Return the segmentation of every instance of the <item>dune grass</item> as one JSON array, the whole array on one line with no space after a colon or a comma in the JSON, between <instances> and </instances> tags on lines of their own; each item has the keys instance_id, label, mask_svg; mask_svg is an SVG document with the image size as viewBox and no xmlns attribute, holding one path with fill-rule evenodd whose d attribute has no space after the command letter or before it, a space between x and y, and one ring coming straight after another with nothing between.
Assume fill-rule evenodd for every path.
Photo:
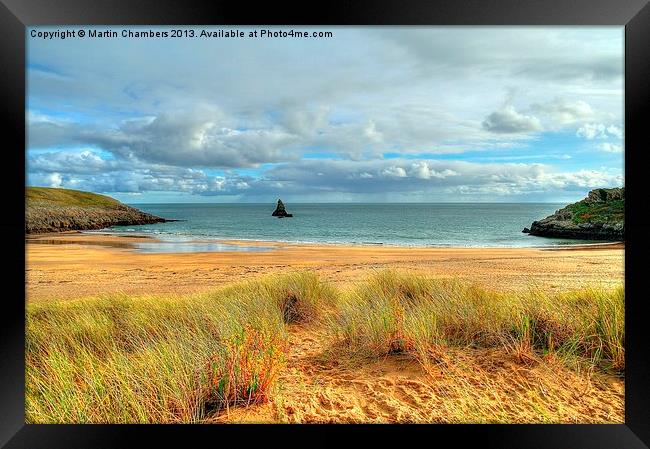
<instances>
[{"instance_id":1,"label":"dune grass","mask_svg":"<svg viewBox=\"0 0 650 449\"><path fill-rule=\"evenodd\" d=\"M469 371L478 375L480 368L468 368L476 359L461 356L485 349L497 360L501 351L521 360L551 356L572 367L624 372L624 288L612 290L590 289L550 296L537 288L523 293L502 293L451 280L437 280L407 273L387 271L378 273L348 289L336 289L309 271L270 277L225 286L211 293L179 297L165 296L132 297L121 295L28 303L26 310L26 416L29 423L145 423L202 422L230 407L266 402L274 396L277 378L285 367L290 325L326 326L333 338L332 351L342 351L363 358L376 358L395 353L412 354L428 372L439 372L442 366L448 375L457 376L457 398L440 405L461 404L445 413L450 418L515 422L520 411L504 412L509 395L496 400L490 386L496 382L488 373L471 379L460 375ZM541 380L521 380L525 382L544 382L550 392L556 383L565 381L549 376ZM489 396L489 416L480 401ZM537 401L541 410L550 401Z\"/></svg>"},{"instance_id":2,"label":"dune grass","mask_svg":"<svg viewBox=\"0 0 650 449\"><path fill-rule=\"evenodd\" d=\"M620 372L624 370L624 290L622 286L613 290L591 288L554 295L535 289L520 293L505 293L485 290L477 286L452 280L431 279L414 274L385 271L376 274L339 299L338 313L331 318L330 327L345 348L362 356L376 357L392 353L413 353L425 365L429 354L443 347L504 348L513 350L522 356L554 354L573 366L599 367Z\"/></svg>"},{"instance_id":3,"label":"dune grass","mask_svg":"<svg viewBox=\"0 0 650 449\"><path fill-rule=\"evenodd\" d=\"M416 418L417 422L485 423L622 422L622 415L613 412L620 400L612 390L608 380L623 373L625 368L624 345L624 288L609 289L591 288L558 294L548 294L537 288L517 293L496 292L453 280L430 279L405 272L384 271L376 274L340 297L338 312L330 317L329 326L340 348L355 360L374 359L399 354L413 357L431 377L432 398L437 404Z\"/></svg>"},{"instance_id":4,"label":"dune grass","mask_svg":"<svg viewBox=\"0 0 650 449\"><path fill-rule=\"evenodd\" d=\"M199 422L209 414L234 405L244 405L268 400L279 371L283 366L287 343L286 321L313 319L317 316L316 301L327 302L332 291L311 273L296 274L234 285L207 294L185 297L131 297L120 295L64 301L47 301L28 304L26 312L26 412L28 423L140 423Z\"/></svg>"}]
</instances>

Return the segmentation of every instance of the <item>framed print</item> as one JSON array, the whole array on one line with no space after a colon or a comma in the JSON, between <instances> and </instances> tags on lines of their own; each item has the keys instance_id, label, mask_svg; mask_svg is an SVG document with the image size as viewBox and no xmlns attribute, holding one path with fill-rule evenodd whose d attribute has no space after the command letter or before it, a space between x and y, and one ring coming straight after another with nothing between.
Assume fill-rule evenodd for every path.
<instances>
[{"instance_id":1,"label":"framed print","mask_svg":"<svg viewBox=\"0 0 650 449\"><path fill-rule=\"evenodd\" d=\"M443 435L462 445L497 447L648 447L648 356L643 325L645 232L643 168L647 135L642 117L647 113L650 11L646 1L504 2L328 2L308 11L297 4L246 5L229 2L61 2L3 1L1 34L7 192L11 211L2 219L8 254L5 270L12 294L5 294L6 324L2 328L2 443L7 447L119 447L136 443L192 446L229 436L265 440L316 431L332 441L356 432L381 439L401 432L432 440Z\"/></svg>"}]
</instances>

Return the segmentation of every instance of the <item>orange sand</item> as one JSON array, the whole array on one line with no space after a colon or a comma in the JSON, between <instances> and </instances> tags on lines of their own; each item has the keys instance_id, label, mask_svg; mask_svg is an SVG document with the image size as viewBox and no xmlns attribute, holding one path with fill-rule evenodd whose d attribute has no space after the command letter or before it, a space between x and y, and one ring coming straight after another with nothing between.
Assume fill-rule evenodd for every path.
<instances>
[{"instance_id":1,"label":"orange sand","mask_svg":"<svg viewBox=\"0 0 650 449\"><path fill-rule=\"evenodd\" d=\"M477 282L491 288L502 289L521 289L534 284L554 291L589 284L613 285L622 282L624 277L624 249L622 244L561 249L419 248L263 243L276 247L270 252L226 252L155 254L139 253L127 246L134 241L154 241L149 239L72 233L30 237L26 246L27 297L29 301L50 298L69 298L115 292L134 294L159 293L185 293L209 290L230 282L299 269L312 269L325 279L345 283L364 277L369 270L386 268L405 269L436 277L455 277ZM251 246L252 242L226 242ZM35 239L53 244L34 243Z\"/></svg>"},{"instance_id":2,"label":"orange sand","mask_svg":"<svg viewBox=\"0 0 650 449\"><path fill-rule=\"evenodd\" d=\"M393 355L377 360L360 360L348 359L335 352L330 354L331 342L325 333L312 327L290 326L290 338L287 364L278 381L278 390L270 403L230 409L207 421L219 423L470 423L483 422L542 423L624 423L624 379L609 376L578 374L566 368L557 360L521 360L514 353L493 349L447 348L438 371L426 373L416 361L405 355ZM501 415L494 410L504 409Z\"/></svg>"}]
</instances>

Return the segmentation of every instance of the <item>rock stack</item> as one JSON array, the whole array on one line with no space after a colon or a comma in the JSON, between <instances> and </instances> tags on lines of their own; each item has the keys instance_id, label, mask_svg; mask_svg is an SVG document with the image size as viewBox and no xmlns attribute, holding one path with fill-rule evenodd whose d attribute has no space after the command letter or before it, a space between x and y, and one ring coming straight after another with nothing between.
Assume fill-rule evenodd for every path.
<instances>
[{"instance_id":1,"label":"rock stack","mask_svg":"<svg viewBox=\"0 0 650 449\"><path fill-rule=\"evenodd\" d=\"M285 206L282 201L278 198L277 206L275 210L272 214L272 216L280 218L291 217L294 215L287 213Z\"/></svg>"}]
</instances>

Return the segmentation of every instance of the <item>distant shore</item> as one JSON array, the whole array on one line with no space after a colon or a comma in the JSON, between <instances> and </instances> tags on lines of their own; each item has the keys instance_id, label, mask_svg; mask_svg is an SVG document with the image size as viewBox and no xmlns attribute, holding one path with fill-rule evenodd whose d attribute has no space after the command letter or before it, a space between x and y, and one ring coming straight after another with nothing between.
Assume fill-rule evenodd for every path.
<instances>
[{"instance_id":1,"label":"distant shore","mask_svg":"<svg viewBox=\"0 0 650 449\"><path fill-rule=\"evenodd\" d=\"M502 290L524 289L534 284L550 290L558 290L590 284L613 285L624 280L624 243L591 244L537 248L417 247L380 245L309 244L259 241L223 240L217 242L234 247L266 247L265 251L243 251L143 253L135 249L136 244L156 245L166 243L150 237L136 236L120 236L98 233L69 232L63 233L30 235L26 239L27 300L54 298L70 298L116 292L135 294L162 293L182 294L210 290L230 282L300 269L313 269L326 279L343 284L359 279L370 271L388 268L409 270L437 277L457 277Z\"/></svg>"}]
</instances>

